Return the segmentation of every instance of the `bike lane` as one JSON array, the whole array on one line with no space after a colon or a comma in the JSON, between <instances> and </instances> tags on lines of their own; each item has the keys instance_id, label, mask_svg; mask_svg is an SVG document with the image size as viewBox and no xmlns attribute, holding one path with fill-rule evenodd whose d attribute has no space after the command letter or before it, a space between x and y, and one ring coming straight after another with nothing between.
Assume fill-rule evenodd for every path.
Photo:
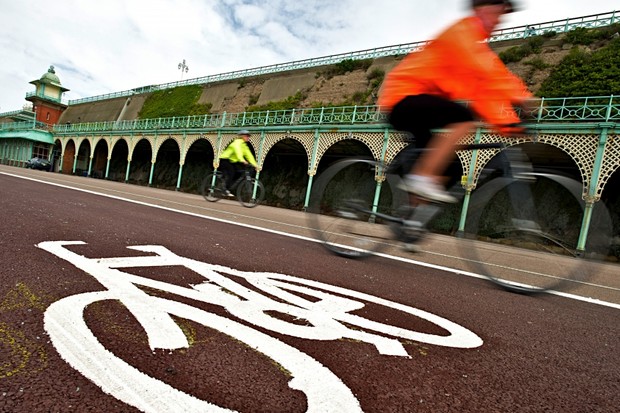
<instances>
[{"instance_id":1,"label":"bike lane","mask_svg":"<svg viewBox=\"0 0 620 413\"><path fill-rule=\"evenodd\" d=\"M0 349L2 356L0 411L423 411L612 411L619 403L618 309L550 296L526 297L503 292L481 281L382 258L354 262L326 254L318 245L287 237L0 175L2 220L0 308Z\"/></svg>"}]
</instances>

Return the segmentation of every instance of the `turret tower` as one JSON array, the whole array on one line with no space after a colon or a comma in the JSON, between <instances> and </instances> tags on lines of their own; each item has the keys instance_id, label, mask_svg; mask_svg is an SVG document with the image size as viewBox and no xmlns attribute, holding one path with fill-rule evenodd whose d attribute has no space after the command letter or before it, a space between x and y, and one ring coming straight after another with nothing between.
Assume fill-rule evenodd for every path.
<instances>
[{"instance_id":1,"label":"turret tower","mask_svg":"<svg viewBox=\"0 0 620 413\"><path fill-rule=\"evenodd\" d=\"M35 92L31 92L26 95L26 100L33 102L33 110L36 114L37 121L52 125L57 123L62 113L68 106L62 103L62 94L70 89L63 87L58 77L55 73L53 64L48 70L44 75L43 73L42 78L28 82L36 86Z\"/></svg>"}]
</instances>

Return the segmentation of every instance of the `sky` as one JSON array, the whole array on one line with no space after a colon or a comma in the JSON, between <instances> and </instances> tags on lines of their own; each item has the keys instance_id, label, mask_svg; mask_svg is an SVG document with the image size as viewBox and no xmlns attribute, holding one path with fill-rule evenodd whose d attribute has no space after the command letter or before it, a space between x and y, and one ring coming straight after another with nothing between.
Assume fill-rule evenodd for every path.
<instances>
[{"instance_id":1,"label":"sky","mask_svg":"<svg viewBox=\"0 0 620 413\"><path fill-rule=\"evenodd\" d=\"M82 0L0 0L0 113L19 110L29 103L25 99L26 94L36 90L29 82L39 79L53 65L62 85L70 90L63 95L63 101L123 91L143 86L165 83L269 65L381 47L428 40L456 19L468 13L469 0ZM511 27L604 13L620 10L618 0L522 0L522 11L505 16L501 27ZM180 70L179 66L184 60L188 71Z\"/></svg>"}]
</instances>

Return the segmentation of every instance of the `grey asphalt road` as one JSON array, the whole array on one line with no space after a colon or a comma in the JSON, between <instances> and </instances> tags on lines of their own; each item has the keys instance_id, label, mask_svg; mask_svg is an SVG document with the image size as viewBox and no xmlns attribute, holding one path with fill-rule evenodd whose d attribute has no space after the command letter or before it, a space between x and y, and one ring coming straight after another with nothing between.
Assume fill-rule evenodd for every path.
<instances>
[{"instance_id":1,"label":"grey asphalt road","mask_svg":"<svg viewBox=\"0 0 620 413\"><path fill-rule=\"evenodd\" d=\"M200 196L125 184L0 166L0 231L0 412L167 411L197 411L292 412L301 411L431 412L496 411L613 412L620 404L620 318L613 288L602 288L595 300L574 293L531 297L505 292L484 280L450 269L455 260L441 239L430 240L423 254L409 255L394 247L381 256L355 261L330 255L312 239L303 213L266 207L246 209L230 200L208 205Z\"/></svg>"}]
</instances>

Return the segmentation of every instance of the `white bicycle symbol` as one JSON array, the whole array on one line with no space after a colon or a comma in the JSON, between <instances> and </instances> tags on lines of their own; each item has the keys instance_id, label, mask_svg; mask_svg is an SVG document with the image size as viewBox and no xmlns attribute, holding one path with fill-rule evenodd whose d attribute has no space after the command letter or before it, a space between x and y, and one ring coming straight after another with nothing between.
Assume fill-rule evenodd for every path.
<instances>
[{"instance_id":1,"label":"white bicycle symbol","mask_svg":"<svg viewBox=\"0 0 620 413\"><path fill-rule=\"evenodd\" d=\"M38 247L68 261L97 279L107 290L69 296L50 305L44 315L45 327L56 349L66 362L110 395L145 412L189 411L194 412L227 412L231 411L180 391L161 381L148 376L107 350L97 339L84 321L83 313L88 306L98 301L118 300L130 311L146 332L150 348L172 350L190 347L186 337L171 316L183 318L217 330L247 345L268 357L291 373L289 387L303 392L307 398L308 412L362 412L361 407L350 389L332 372L312 357L273 337L233 320L175 301L149 295L137 286L150 287L198 301L223 307L233 316L252 324L274 332L304 339L323 340L353 339L374 345L379 354L403 357L410 357L398 339L457 348L474 348L482 345L482 340L468 329L431 313L362 293L314 281L276 273L246 272L181 257L162 246L136 246L129 249L155 254L148 256L90 259L68 250L64 246L83 245L81 241L52 241L39 243ZM448 335L435 335L413 331L370 320L350 313L364 307L364 302L385 306L428 321L446 330ZM118 268L183 266L204 277L205 282L188 288L126 273ZM270 316L268 312L277 312L308 321L305 325L295 324ZM234 281L236 276L257 289L253 290ZM311 302L301 296L315 298ZM351 330L347 325L359 327Z\"/></svg>"}]
</instances>

